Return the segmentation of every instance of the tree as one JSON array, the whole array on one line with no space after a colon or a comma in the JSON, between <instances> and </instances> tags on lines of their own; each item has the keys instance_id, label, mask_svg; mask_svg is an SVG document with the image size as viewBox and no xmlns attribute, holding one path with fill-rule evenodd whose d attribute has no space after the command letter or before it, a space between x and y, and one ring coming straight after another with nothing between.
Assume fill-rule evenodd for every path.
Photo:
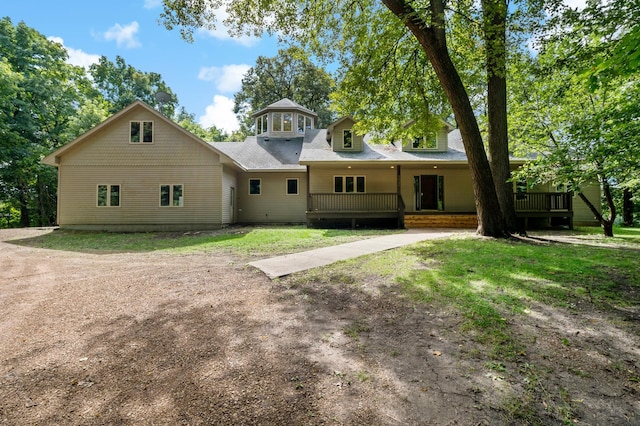
<instances>
[{"instance_id":1,"label":"tree","mask_svg":"<svg viewBox=\"0 0 640 426\"><path fill-rule=\"evenodd\" d=\"M513 90L512 118L516 125L511 135L520 145L523 153L532 152L540 153L537 159L527 164L520 175L538 182L552 182L565 185L582 199L600 223L606 236L613 236L613 224L617 215L617 203L614 193L615 188L628 188L638 181L640 166L640 108L636 100L640 95L640 79L619 77L603 82L596 88L591 88L579 74L580 67L574 67L575 63L567 61L571 44L568 40L548 42L536 59L529 58L527 66L532 70L528 77L519 80L519 86ZM605 202L605 210L602 214L583 193L584 186L595 183L601 186ZM520 75L525 75L524 67L518 71Z\"/></svg>"},{"instance_id":2,"label":"tree","mask_svg":"<svg viewBox=\"0 0 640 426\"><path fill-rule=\"evenodd\" d=\"M55 171L39 163L43 156L67 142L65 134L66 127L83 95L79 88L87 85L83 69L66 64L67 54L62 46L48 40L42 35L22 22L15 26L8 17L0 20L0 78L2 82L0 92L0 181L3 197L2 201L20 211L20 222L21 226L50 225L55 219L55 198L56 184Z\"/></svg>"},{"instance_id":3,"label":"tree","mask_svg":"<svg viewBox=\"0 0 640 426\"><path fill-rule=\"evenodd\" d=\"M136 100L141 100L160 111L168 117L172 117L179 102L176 96L162 79L160 74L153 72L143 72L126 63L122 57L116 56L115 64L102 55L97 64L90 65L89 71L95 87L101 95L109 104L109 113L114 113L124 108ZM170 101L162 103L155 97L158 92L164 92L170 95Z\"/></svg>"},{"instance_id":4,"label":"tree","mask_svg":"<svg viewBox=\"0 0 640 426\"><path fill-rule=\"evenodd\" d=\"M214 126L207 129L203 128L195 119L195 115L187 112L183 106L175 118L176 123L185 129L204 140L214 142L219 142L228 140L228 135L222 130Z\"/></svg>"},{"instance_id":5,"label":"tree","mask_svg":"<svg viewBox=\"0 0 640 426\"><path fill-rule=\"evenodd\" d=\"M279 50L277 56L271 58L262 56L258 57L255 64L247 73L243 79L241 89L234 97L235 105L234 110L245 134L249 134L253 124L252 113L283 98L287 98L317 113L320 127L326 127L332 122L334 117L329 109L329 95L334 89L335 83L330 74L310 61L307 56L301 49L294 47Z\"/></svg>"},{"instance_id":6,"label":"tree","mask_svg":"<svg viewBox=\"0 0 640 426\"><path fill-rule=\"evenodd\" d=\"M352 40L362 41L369 36L368 26L370 22L383 21L392 32L399 26L410 32L424 52L443 91L450 104L461 133L471 173L479 225L478 233L490 236L504 236L508 234L495 190L494 182L475 113L459 72L453 62L448 48L446 30L448 13L443 0L432 0L428 2L415 2L408 0L382 0L383 7L375 1L348 2L336 1L302 2L294 8L287 2L276 0L261 2L260 13L256 13L251 1L195 0L190 2L171 3L165 2L162 17L168 30L181 25L183 35L188 39L193 28L215 26L216 9L224 8L230 17L224 22L231 26L231 33L261 33L263 29L272 32L278 32L285 37L290 37L319 52L335 51L343 53L343 59L348 58ZM391 19L389 12L396 17ZM376 48L371 53L379 52Z\"/></svg>"}]
</instances>

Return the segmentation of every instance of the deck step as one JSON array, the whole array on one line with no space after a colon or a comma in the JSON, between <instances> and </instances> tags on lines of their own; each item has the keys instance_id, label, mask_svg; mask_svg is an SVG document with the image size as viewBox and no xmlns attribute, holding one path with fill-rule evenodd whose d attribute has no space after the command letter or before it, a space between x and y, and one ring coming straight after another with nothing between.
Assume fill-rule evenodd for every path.
<instances>
[{"instance_id":1,"label":"deck step","mask_svg":"<svg viewBox=\"0 0 640 426\"><path fill-rule=\"evenodd\" d=\"M445 214L429 215L417 215L407 214L404 218L404 223L406 228L477 228L478 224L476 214L453 214L449 215Z\"/></svg>"}]
</instances>

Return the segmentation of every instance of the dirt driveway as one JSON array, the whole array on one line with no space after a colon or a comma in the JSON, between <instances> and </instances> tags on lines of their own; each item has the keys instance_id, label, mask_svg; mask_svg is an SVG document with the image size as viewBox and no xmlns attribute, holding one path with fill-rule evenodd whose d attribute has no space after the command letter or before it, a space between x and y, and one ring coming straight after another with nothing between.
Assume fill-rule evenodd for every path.
<instances>
[{"instance_id":1,"label":"dirt driveway","mask_svg":"<svg viewBox=\"0 0 640 426\"><path fill-rule=\"evenodd\" d=\"M245 266L245 260L225 255L147 253L93 254L36 249L4 242L39 235L47 230L0 230L0 424L21 425L81 424L290 425L340 424L369 425L489 425L505 423L503 403L514 387L483 367L483 361L463 354L473 353L470 340L457 332L458 314L416 305L397 296L395 287L388 283L370 283L363 292L347 285L288 287L286 281L271 282L262 273ZM584 417L586 424L617 424L638 422L637 395L617 388L619 384L597 374L598 388L584 398L607 398ZM627 343L638 346L636 336Z\"/></svg>"}]
</instances>

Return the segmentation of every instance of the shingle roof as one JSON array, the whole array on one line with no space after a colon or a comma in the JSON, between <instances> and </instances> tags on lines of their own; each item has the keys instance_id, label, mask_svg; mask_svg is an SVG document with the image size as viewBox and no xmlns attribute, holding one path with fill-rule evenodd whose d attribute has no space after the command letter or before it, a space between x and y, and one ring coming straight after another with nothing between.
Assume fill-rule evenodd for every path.
<instances>
[{"instance_id":1,"label":"shingle roof","mask_svg":"<svg viewBox=\"0 0 640 426\"><path fill-rule=\"evenodd\" d=\"M249 136L244 142L209 142L212 146L231 158L247 171L256 170L295 170L304 171L307 167L299 165L299 159L302 147L303 139L302 137L286 139Z\"/></svg>"},{"instance_id":2,"label":"shingle roof","mask_svg":"<svg viewBox=\"0 0 640 426\"><path fill-rule=\"evenodd\" d=\"M297 110L312 116L317 117L317 113L287 98L284 98L260 110L253 113L252 117L258 116L268 111L273 110Z\"/></svg>"},{"instance_id":3,"label":"shingle roof","mask_svg":"<svg viewBox=\"0 0 640 426\"><path fill-rule=\"evenodd\" d=\"M364 144L363 152L334 152L326 139L326 130L319 130L316 134L310 135L310 140L305 139L299 162L306 164L316 162L351 162L364 161L419 162L431 161L442 162L466 162L467 160L459 131L455 130L448 135L449 143L449 149L445 152L404 152L400 146L389 144Z\"/></svg>"}]
</instances>

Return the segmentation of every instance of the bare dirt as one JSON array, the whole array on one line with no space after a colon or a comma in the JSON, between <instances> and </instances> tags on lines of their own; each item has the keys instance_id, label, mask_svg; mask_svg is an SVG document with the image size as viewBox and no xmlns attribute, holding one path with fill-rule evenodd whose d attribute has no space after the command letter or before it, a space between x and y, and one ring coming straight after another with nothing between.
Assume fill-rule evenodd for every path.
<instances>
[{"instance_id":1,"label":"bare dirt","mask_svg":"<svg viewBox=\"0 0 640 426\"><path fill-rule=\"evenodd\" d=\"M533 307L529 316L520 315L513 326L527 346L519 359L508 363L490 363L481 344L460 331L461 318L455 310L417 303L401 296L394 283L372 278L371 282L351 283L337 276L334 282L297 284L288 279L273 281L245 264L248 260L225 254L189 254L143 253L93 254L37 249L7 242L39 235L50 230L1 230L0 235L0 424L14 425L343 425L432 425L557 424L568 423L601 425L640 424L640 343L637 310L600 310L591 304L567 310L543 306Z\"/></svg>"}]
</instances>

